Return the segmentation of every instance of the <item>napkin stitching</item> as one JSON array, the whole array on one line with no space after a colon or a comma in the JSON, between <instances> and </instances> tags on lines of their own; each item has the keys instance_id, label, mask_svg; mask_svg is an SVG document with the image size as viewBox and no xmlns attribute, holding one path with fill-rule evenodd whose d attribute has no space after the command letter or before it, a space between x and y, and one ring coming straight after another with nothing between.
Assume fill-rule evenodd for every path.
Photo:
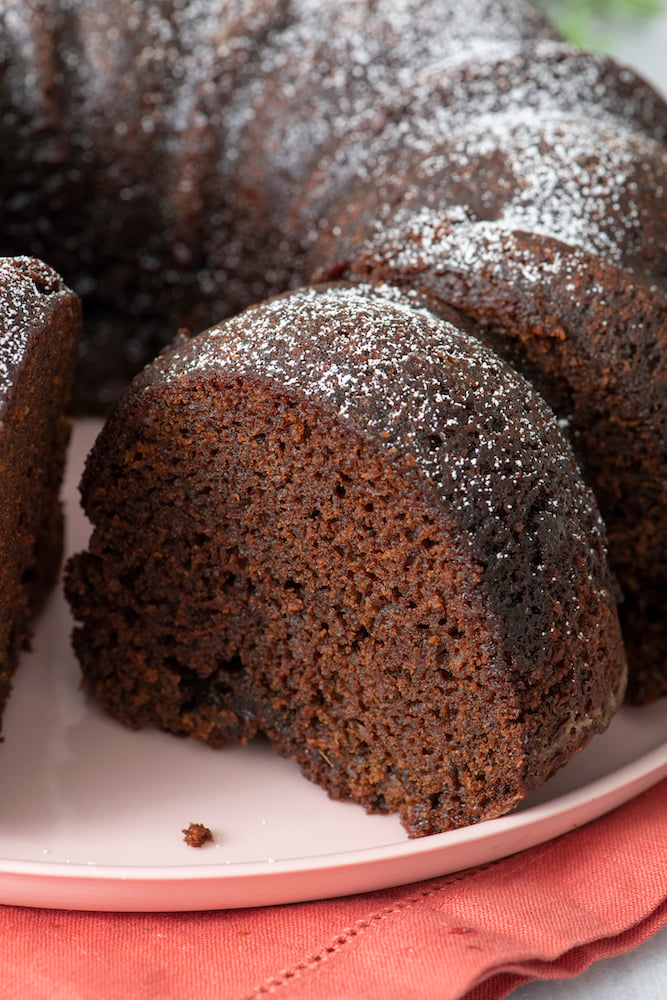
<instances>
[{"instance_id":1,"label":"napkin stitching","mask_svg":"<svg viewBox=\"0 0 667 1000\"><path fill-rule=\"evenodd\" d=\"M473 871L467 870L438 881L438 884L428 889L424 889L410 897L358 920L349 928L336 935L331 943L322 947L318 952L265 980L252 992L244 995L240 1000L260 1000L269 994L290 983L305 972L319 968L322 964L340 951L346 945L372 926L376 925L388 917L439 892L446 887L473 877L477 874L499 865L502 858L476 867Z\"/></svg>"},{"instance_id":2,"label":"napkin stitching","mask_svg":"<svg viewBox=\"0 0 667 1000\"><path fill-rule=\"evenodd\" d=\"M511 878L511 873L515 866L525 864L525 851L511 856L497 859L471 869L438 879L437 884L414 893L408 898L395 903L358 920L350 927L334 937L330 944L321 947L319 951L267 978L256 989L242 996L241 1000L263 1000L268 994L277 992L280 988L289 984L307 972L321 967L323 963L337 954L348 944L371 927L414 904L433 896L452 885L468 880L472 880L488 870L502 866L506 878ZM566 833L550 841L534 846L531 850L534 856L544 856L552 852L561 841L570 835ZM499 965L496 975L500 974L503 967ZM600 821L596 820L587 825L594 826Z\"/></svg>"}]
</instances>

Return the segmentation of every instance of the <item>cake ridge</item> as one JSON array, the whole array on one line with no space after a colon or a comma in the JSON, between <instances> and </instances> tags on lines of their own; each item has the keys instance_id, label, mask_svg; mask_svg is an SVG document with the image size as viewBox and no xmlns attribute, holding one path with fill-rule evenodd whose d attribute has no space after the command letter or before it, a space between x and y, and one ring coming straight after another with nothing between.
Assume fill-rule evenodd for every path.
<instances>
[{"instance_id":1,"label":"cake ridge","mask_svg":"<svg viewBox=\"0 0 667 1000\"><path fill-rule=\"evenodd\" d=\"M378 688L431 674L448 696L462 676L471 704L447 707L464 721L485 715L466 649L498 697L497 718L517 760L534 761L509 792L497 775L490 795L474 766L438 771L463 817L459 784L475 790L469 820L488 815L489 801L514 802L538 772L583 739L589 717L606 718L619 699L621 663L615 600L623 591L623 629L632 664L629 694L640 703L667 693L664 657L667 579L666 427L667 419L667 103L637 73L568 45L539 8L521 0L164 0L158 5L138 0L7 0L0 15L1 252L40 256L85 298L86 325L76 383L80 409L114 410L83 479L86 501L101 519L92 550L71 564L70 593L82 621L76 639L91 685L124 721L158 724L219 743L263 726L275 742L291 708L320 733L301 764L326 784L320 751L349 739L338 790L374 808L401 808L409 828L423 832L443 822L445 794L420 763L411 771L382 756L383 779L371 791L351 762L372 731L386 750L389 727L379 708L365 730L364 706ZM326 692L349 701L340 735L326 715ZM379 635L395 660L374 674L369 665ZM260 527L263 502L279 542L272 553ZM183 564L170 563L168 533L184 542ZM559 704L560 720L540 716L539 694ZM451 604L429 587L438 571L451 587ZM164 705L149 680L153 667L164 680ZM514 659L526 665L506 684L502 669ZM464 593L477 594L477 634ZM281 682L273 698L262 655ZM554 552L579 558L558 573ZM169 592L170 571L184 584L180 597ZM392 590L382 572L396 552ZM420 654L404 670L397 649ZM404 780L411 805L401 805L396 789ZM208 616L220 623L220 641L210 632ZM342 687L328 686L335 663ZM163 659L153 662L149 634Z\"/></svg>"}]
</instances>

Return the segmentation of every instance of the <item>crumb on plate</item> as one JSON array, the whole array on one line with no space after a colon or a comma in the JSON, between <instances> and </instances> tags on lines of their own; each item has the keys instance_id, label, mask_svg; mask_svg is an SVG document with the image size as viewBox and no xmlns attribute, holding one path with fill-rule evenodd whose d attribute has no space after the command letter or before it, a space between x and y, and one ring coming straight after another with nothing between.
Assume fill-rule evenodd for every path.
<instances>
[{"instance_id":1,"label":"crumb on plate","mask_svg":"<svg viewBox=\"0 0 667 1000\"><path fill-rule=\"evenodd\" d=\"M213 841L213 836L211 830L203 824L199 823L191 822L188 827L183 829L184 839L185 843L192 847L201 848L205 843Z\"/></svg>"}]
</instances>

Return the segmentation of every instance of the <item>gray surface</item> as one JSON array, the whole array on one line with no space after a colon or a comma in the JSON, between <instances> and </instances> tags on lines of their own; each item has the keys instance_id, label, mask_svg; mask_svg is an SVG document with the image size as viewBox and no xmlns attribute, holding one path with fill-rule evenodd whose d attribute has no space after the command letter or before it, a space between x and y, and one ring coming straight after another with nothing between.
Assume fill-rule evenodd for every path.
<instances>
[{"instance_id":1,"label":"gray surface","mask_svg":"<svg viewBox=\"0 0 667 1000\"><path fill-rule=\"evenodd\" d=\"M667 97L667 4L663 4L664 10L661 15L628 34L615 36L614 53L619 60L636 69Z\"/></svg>"},{"instance_id":2,"label":"gray surface","mask_svg":"<svg viewBox=\"0 0 667 1000\"><path fill-rule=\"evenodd\" d=\"M512 1000L632 1000L665 1000L667 996L667 926L633 951L594 963L590 968L577 977L564 980L535 982L517 989L511 994Z\"/></svg>"}]
</instances>

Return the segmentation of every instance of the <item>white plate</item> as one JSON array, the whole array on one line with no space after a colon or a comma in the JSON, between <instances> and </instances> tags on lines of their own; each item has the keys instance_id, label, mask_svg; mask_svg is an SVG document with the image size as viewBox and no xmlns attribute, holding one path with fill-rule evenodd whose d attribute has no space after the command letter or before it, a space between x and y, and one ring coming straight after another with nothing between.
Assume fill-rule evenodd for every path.
<instances>
[{"instance_id":1,"label":"white plate","mask_svg":"<svg viewBox=\"0 0 667 1000\"><path fill-rule=\"evenodd\" d=\"M557 836L604 813L667 775L667 699L646 709L623 709L607 731L512 815L465 829L409 842L395 817L368 816L357 806L329 801L324 792L305 780L292 762L280 759L264 744L219 751L153 731L129 732L102 715L78 688L78 670L69 646L71 623L61 594L55 592L40 622L33 652L24 657L6 716L0 785L0 903L62 908L145 911L189 910L282 903L373 890L440 875L502 857ZM76 486L82 460L98 428L96 422L82 422L76 426L65 493L70 552L83 547L88 529L78 507ZM204 823L214 832L215 842L197 850L183 843L182 830L192 821Z\"/></svg>"}]
</instances>

